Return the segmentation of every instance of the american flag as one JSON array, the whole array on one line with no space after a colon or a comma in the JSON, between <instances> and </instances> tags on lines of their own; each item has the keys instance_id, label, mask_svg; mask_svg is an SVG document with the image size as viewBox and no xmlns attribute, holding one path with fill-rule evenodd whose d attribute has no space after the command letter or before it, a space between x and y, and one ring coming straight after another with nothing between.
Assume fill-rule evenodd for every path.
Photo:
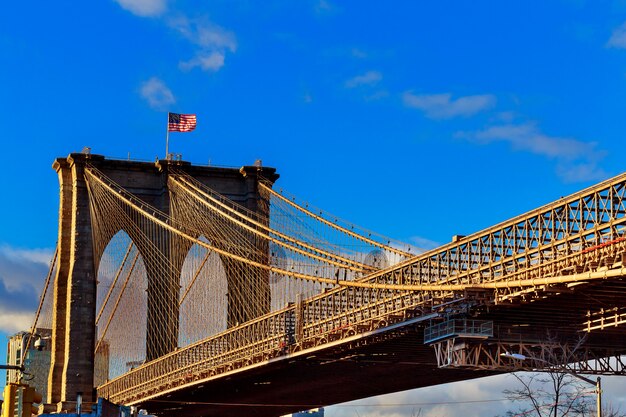
<instances>
[{"instance_id":1,"label":"american flag","mask_svg":"<svg viewBox=\"0 0 626 417\"><path fill-rule=\"evenodd\" d=\"M168 131L188 132L193 131L196 127L196 114L186 114L168 113Z\"/></svg>"}]
</instances>

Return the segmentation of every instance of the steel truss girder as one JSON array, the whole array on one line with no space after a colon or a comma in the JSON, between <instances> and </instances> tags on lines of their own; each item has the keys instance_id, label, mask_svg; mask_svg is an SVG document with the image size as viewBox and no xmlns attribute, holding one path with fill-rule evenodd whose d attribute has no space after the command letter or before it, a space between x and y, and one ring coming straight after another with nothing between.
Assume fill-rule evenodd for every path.
<instances>
[{"instance_id":1,"label":"steel truss girder","mask_svg":"<svg viewBox=\"0 0 626 417\"><path fill-rule=\"evenodd\" d=\"M419 256L397 270L400 274L400 281L407 283L464 283L468 285L506 279L511 280L563 275L591 271L603 266L611 267L622 260L621 254L626 250L626 239L624 233L626 229L625 185L626 175L624 174L598 185L465 238L459 239L438 249Z\"/></svg>"},{"instance_id":2,"label":"steel truss girder","mask_svg":"<svg viewBox=\"0 0 626 417\"><path fill-rule=\"evenodd\" d=\"M506 372L523 371L546 371L582 374L613 375L626 375L626 351L617 351L610 349L589 348L584 346L549 342L541 343L510 342L492 341L479 342L452 338L433 344L437 363L440 368L471 368ZM524 360L511 358L511 354L523 355Z\"/></svg>"}]
</instances>

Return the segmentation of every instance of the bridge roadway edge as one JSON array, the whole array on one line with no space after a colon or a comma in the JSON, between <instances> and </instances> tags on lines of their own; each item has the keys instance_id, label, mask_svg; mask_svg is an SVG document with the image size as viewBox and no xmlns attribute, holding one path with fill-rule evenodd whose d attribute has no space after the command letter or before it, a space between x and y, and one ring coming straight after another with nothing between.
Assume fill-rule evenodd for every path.
<instances>
[{"instance_id":1,"label":"bridge roadway edge","mask_svg":"<svg viewBox=\"0 0 626 417\"><path fill-rule=\"evenodd\" d=\"M324 345L309 348L232 371L163 393L157 397L134 404L156 415L178 417L233 417L253 414L259 417L275 417L299 411L388 393L493 375L502 372L479 369L440 369L435 361L432 347L424 345L423 334L424 323L436 315L427 315L381 329L354 336Z\"/></svg>"}]
</instances>

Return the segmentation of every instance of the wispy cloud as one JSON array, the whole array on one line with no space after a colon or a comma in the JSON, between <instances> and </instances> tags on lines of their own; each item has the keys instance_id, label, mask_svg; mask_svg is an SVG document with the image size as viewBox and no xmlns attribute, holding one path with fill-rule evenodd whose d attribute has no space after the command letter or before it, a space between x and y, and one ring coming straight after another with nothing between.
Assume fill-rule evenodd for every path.
<instances>
[{"instance_id":1,"label":"wispy cloud","mask_svg":"<svg viewBox=\"0 0 626 417\"><path fill-rule=\"evenodd\" d=\"M318 0L315 4L314 8L316 13L320 14L331 13L335 11L335 7L332 3L327 0Z\"/></svg>"},{"instance_id":2,"label":"wispy cloud","mask_svg":"<svg viewBox=\"0 0 626 417\"><path fill-rule=\"evenodd\" d=\"M356 416L379 417L404 417L409 416L430 417L453 416L476 417L503 415L510 415L517 407L506 398L502 391L508 389L522 388L520 384L512 374L502 374L486 377L482 377L464 381L430 386L350 402L328 407L327 414L336 417L352 417ZM622 404L626 385L622 377L614 376L608 376L606 386L606 398L608 403Z\"/></svg>"},{"instance_id":3,"label":"wispy cloud","mask_svg":"<svg viewBox=\"0 0 626 417\"><path fill-rule=\"evenodd\" d=\"M42 273L46 274L52 255L52 250L46 249L26 249L16 248L6 245L0 245L0 281L8 291L38 290L41 284L43 278Z\"/></svg>"},{"instance_id":4,"label":"wispy cloud","mask_svg":"<svg viewBox=\"0 0 626 417\"><path fill-rule=\"evenodd\" d=\"M237 45L235 37L233 33L205 19L191 19L182 15L168 20L168 24L191 42L203 48L212 49L227 49L233 52L237 49Z\"/></svg>"},{"instance_id":5,"label":"wispy cloud","mask_svg":"<svg viewBox=\"0 0 626 417\"><path fill-rule=\"evenodd\" d=\"M217 71L224 66L225 55L221 52L214 51L212 52L208 52L207 54L199 53L193 58L187 61L182 61L179 63L179 67L184 70L189 70L195 67L199 67L205 71Z\"/></svg>"},{"instance_id":6,"label":"wispy cloud","mask_svg":"<svg viewBox=\"0 0 626 417\"><path fill-rule=\"evenodd\" d=\"M364 51L358 48L352 48L351 53L351 54L353 57L362 59L368 57L368 54Z\"/></svg>"},{"instance_id":7,"label":"wispy cloud","mask_svg":"<svg viewBox=\"0 0 626 417\"><path fill-rule=\"evenodd\" d=\"M205 19L191 19L181 15L168 21L169 26L175 30L198 48L194 57L186 61L181 61L179 65L181 69L188 70L197 67L205 71L216 71L224 66L226 53L228 51L234 53L237 48L237 43L235 35L231 32Z\"/></svg>"},{"instance_id":8,"label":"wispy cloud","mask_svg":"<svg viewBox=\"0 0 626 417\"><path fill-rule=\"evenodd\" d=\"M409 242L413 244L421 251L426 251L441 246L441 243L438 242L430 239L418 236L414 236L410 238L409 237Z\"/></svg>"},{"instance_id":9,"label":"wispy cloud","mask_svg":"<svg viewBox=\"0 0 626 417\"><path fill-rule=\"evenodd\" d=\"M163 16L167 10L167 0L115 0L121 7L138 16L145 17L160 17L163 22L189 42L195 46L194 54L191 58L179 61L179 69L186 71L196 68L206 71L214 72L220 70L224 65L227 51L233 53L238 49L235 34L219 26L205 18L191 18L182 13L174 14L168 12L168 16Z\"/></svg>"},{"instance_id":10,"label":"wispy cloud","mask_svg":"<svg viewBox=\"0 0 626 417\"><path fill-rule=\"evenodd\" d=\"M374 93L364 96L364 100L367 102L370 102L379 100L387 98L389 96L389 92L388 91L383 89L384 90L379 90L374 92Z\"/></svg>"},{"instance_id":11,"label":"wispy cloud","mask_svg":"<svg viewBox=\"0 0 626 417\"><path fill-rule=\"evenodd\" d=\"M158 110L165 110L169 105L174 104L176 100L172 92L163 81L156 77L153 77L142 84L140 90L141 96L147 101L151 108Z\"/></svg>"},{"instance_id":12,"label":"wispy cloud","mask_svg":"<svg viewBox=\"0 0 626 417\"><path fill-rule=\"evenodd\" d=\"M456 137L468 139L480 144L487 144L495 142L508 142L514 150L528 152L557 161L557 174L566 181L571 182L595 180L601 179L607 176L600 166L600 161L605 157L606 152L599 149L596 142L586 142L571 138L564 137L550 136L542 132L535 123L526 123L522 124L507 124L492 126L480 131L470 132L457 132Z\"/></svg>"},{"instance_id":13,"label":"wispy cloud","mask_svg":"<svg viewBox=\"0 0 626 417\"><path fill-rule=\"evenodd\" d=\"M335 417L351 417L355 415L366 415L370 417L396 417L409 416L432 417L463 415L469 417L496 415L504 415L510 402L504 398L501 392L503 387L507 387L507 375L494 376L447 384L431 386L413 390L403 391L346 403L338 407L329 407ZM476 399L484 400L477 403Z\"/></svg>"},{"instance_id":14,"label":"wispy cloud","mask_svg":"<svg viewBox=\"0 0 626 417\"><path fill-rule=\"evenodd\" d=\"M39 293L48 270L53 251L48 249L26 249L16 248L6 245L0 245L0 331L9 333L28 329L32 323L33 314L36 307Z\"/></svg>"},{"instance_id":15,"label":"wispy cloud","mask_svg":"<svg viewBox=\"0 0 626 417\"><path fill-rule=\"evenodd\" d=\"M452 94L448 93L438 94L421 94L417 95L406 91L403 95L403 101L405 106L423 111L427 117L435 119L446 119L461 116L467 117L491 108L495 106L497 100L495 96L490 94L480 95L463 96L452 100Z\"/></svg>"},{"instance_id":16,"label":"wispy cloud","mask_svg":"<svg viewBox=\"0 0 626 417\"><path fill-rule=\"evenodd\" d=\"M572 183L590 181L597 181L605 179L610 175L599 166L599 160L584 160L582 161L572 162L568 161L562 162L558 164L556 170L558 176L562 178L565 182Z\"/></svg>"},{"instance_id":17,"label":"wispy cloud","mask_svg":"<svg viewBox=\"0 0 626 417\"><path fill-rule=\"evenodd\" d=\"M619 48L626 49L626 22L619 27L614 30L612 34L607 43L607 47Z\"/></svg>"},{"instance_id":18,"label":"wispy cloud","mask_svg":"<svg viewBox=\"0 0 626 417\"><path fill-rule=\"evenodd\" d=\"M13 334L22 331L26 331L31 328L34 318L34 311L20 312L13 311L0 306L0 331L10 334Z\"/></svg>"},{"instance_id":19,"label":"wispy cloud","mask_svg":"<svg viewBox=\"0 0 626 417\"><path fill-rule=\"evenodd\" d=\"M167 0L115 0L122 8L138 16L145 17L156 17L162 15L167 9Z\"/></svg>"},{"instance_id":20,"label":"wispy cloud","mask_svg":"<svg viewBox=\"0 0 626 417\"><path fill-rule=\"evenodd\" d=\"M361 86L371 86L376 84L383 79L382 73L378 71L369 71L361 75L356 76L347 80L345 83L345 88L355 88Z\"/></svg>"}]
</instances>

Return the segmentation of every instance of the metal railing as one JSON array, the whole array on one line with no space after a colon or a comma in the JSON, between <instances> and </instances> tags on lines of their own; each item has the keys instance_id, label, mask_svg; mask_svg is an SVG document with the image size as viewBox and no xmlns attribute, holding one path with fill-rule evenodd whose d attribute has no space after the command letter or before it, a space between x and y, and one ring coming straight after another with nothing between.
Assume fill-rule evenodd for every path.
<instances>
[{"instance_id":1,"label":"metal railing","mask_svg":"<svg viewBox=\"0 0 626 417\"><path fill-rule=\"evenodd\" d=\"M455 319L450 319L437 324L433 324L425 328L424 333L424 343L430 343L444 339L455 337L464 338L484 338L493 337L494 334L493 321L479 320Z\"/></svg>"}]
</instances>

